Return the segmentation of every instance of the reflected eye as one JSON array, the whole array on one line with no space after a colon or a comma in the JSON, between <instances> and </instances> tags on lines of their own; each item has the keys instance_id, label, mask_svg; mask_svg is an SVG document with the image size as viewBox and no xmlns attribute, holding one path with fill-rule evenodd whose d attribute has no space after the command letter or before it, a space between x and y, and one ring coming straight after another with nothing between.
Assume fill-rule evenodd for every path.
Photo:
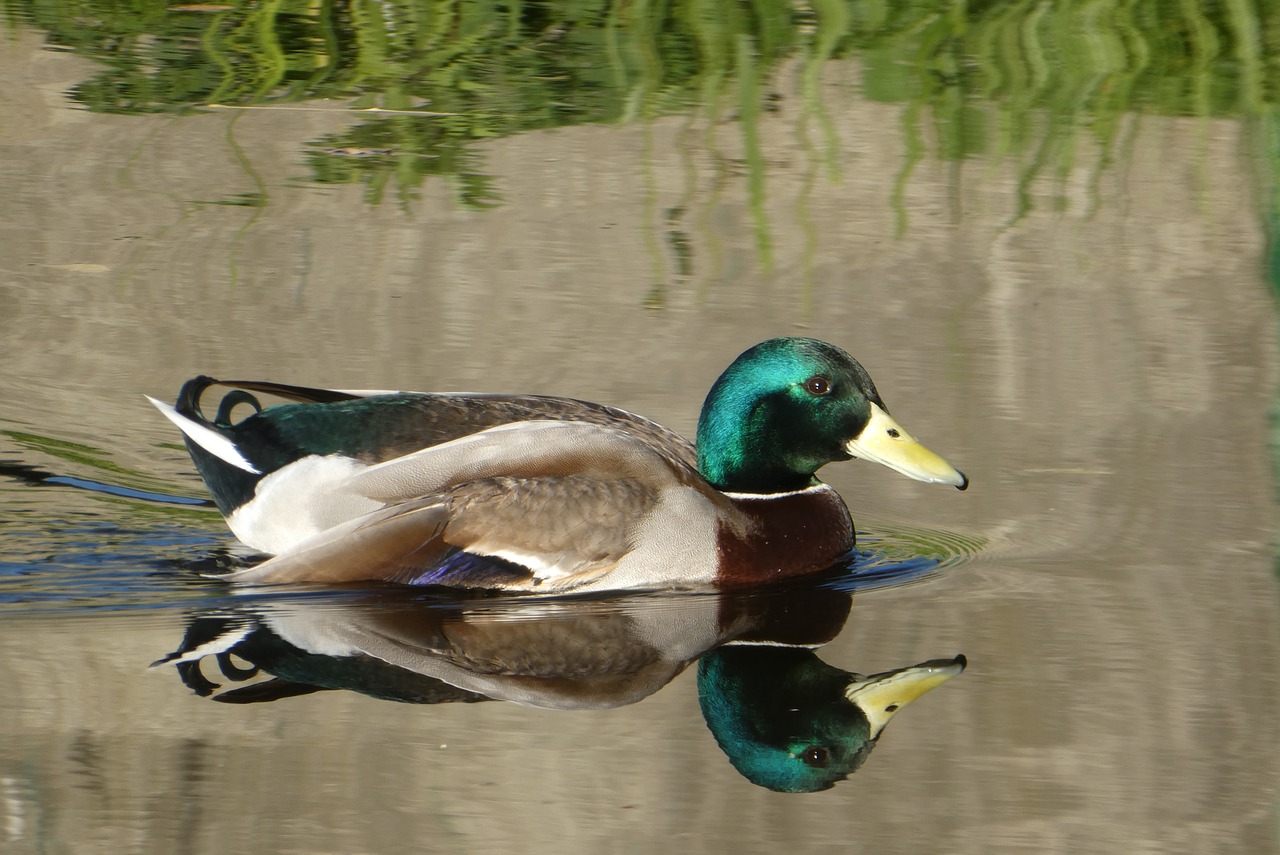
<instances>
[{"instance_id":1,"label":"reflected eye","mask_svg":"<svg viewBox=\"0 0 1280 855\"><path fill-rule=\"evenodd\" d=\"M827 768L830 764L830 751L826 746L810 746L802 750L798 756L807 765L814 768Z\"/></svg>"},{"instance_id":2,"label":"reflected eye","mask_svg":"<svg viewBox=\"0 0 1280 855\"><path fill-rule=\"evenodd\" d=\"M828 394L831 388L829 379L820 375L816 375L804 381L804 386L807 392L815 396L824 396Z\"/></svg>"}]
</instances>

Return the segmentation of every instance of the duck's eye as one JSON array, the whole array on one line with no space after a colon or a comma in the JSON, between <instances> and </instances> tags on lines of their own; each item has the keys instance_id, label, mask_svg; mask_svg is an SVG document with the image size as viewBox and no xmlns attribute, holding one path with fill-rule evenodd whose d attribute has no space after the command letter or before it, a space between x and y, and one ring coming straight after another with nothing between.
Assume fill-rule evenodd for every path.
<instances>
[{"instance_id":1,"label":"duck's eye","mask_svg":"<svg viewBox=\"0 0 1280 855\"><path fill-rule=\"evenodd\" d=\"M800 759L807 765L814 768L827 768L830 764L830 750L824 746L819 745L817 746L810 746L802 750L799 755Z\"/></svg>"},{"instance_id":2,"label":"duck's eye","mask_svg":"<svg viewBox=\"0 0 1280 855\"><path fill-rule=\"evenodd\" d=\"M830 392L831 388L829 379L823 376L816 375L804 381L804 386L807 392L815 396L825 396Z\"/></svg>"}]
</instances>

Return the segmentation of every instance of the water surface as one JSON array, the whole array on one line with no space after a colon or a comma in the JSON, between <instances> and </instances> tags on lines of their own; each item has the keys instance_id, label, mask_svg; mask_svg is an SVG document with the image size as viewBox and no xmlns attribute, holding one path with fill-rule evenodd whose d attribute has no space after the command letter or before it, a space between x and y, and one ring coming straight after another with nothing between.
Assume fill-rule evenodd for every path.
<instances>
[{"instance_id":1,"label":"water surface","mask_svg":"<svg viewBox=\"0 0 1280 855\"><path fill-rule=\"evenodd\" d=\"M668 851L1093 852L1273 852L1277 847L1275 506L1268 424L1277 376L1272 284L1278 155L1271 5L1249 3L1155 20L1133 5L1007 7L963 13L857 3L745 15L534 6L522 17L471 6L453 19L390 3L381 21L329 5L102 13L11 4L0 66L0 198L0 465L0 839L6 852ZM865 363L897 419L974 479L967 494L914 483L862 463L832 465L821 474L846 496L868 549L891 561L943 561L905 584L856 592L847 623L817 654L834 668L869 673L963 652L968 671L900 714L860 771L823 793L784 795L753 785L730 765L700 716L694 667L631 706L564 712L503 703L406 704L339 690L240 706L210 702L154 661L177 649L191 620L245 604L199 572L226 565L235 546L215 511L179 500L206 496L177 437L141 396L169 397L194 373L336 387L560 393L626 407L691 435L702 397L719 371L747 345L777 334L810 334L842 345ZM648 604L672 624L688 624L706 603L672 597Z\"/></svg>"}]
</instances>

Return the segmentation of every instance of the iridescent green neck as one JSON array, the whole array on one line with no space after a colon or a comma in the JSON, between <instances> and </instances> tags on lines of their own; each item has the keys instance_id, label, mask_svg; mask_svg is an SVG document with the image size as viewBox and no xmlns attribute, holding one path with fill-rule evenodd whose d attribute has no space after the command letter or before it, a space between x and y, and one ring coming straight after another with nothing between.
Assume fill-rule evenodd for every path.
<instances>
[{"instance_id":1,"label":"iridescent green neck","mask_svg":"<svg viewBox=\"0 0 1280 855\"><path fill-rule=\"evenodd\" d=\"M723 390L718 383L704 406L699 421L696 441L699 471L716 489L747 493L771 493L804 488L815 482L814 471L826 460L809 460L797 449L772 411L771 404L739 389Z\"/></svg>"}]
</instances>

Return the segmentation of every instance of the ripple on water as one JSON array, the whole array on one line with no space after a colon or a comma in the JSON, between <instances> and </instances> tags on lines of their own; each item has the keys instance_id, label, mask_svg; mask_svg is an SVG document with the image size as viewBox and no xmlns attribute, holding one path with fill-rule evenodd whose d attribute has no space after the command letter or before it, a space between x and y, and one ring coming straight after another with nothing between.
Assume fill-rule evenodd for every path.
<instances>
[{"instance_id":1,"label":"ripple on water","mask_svg":"<svg viewBox=\"0 0 1280 855\"><path fill-rule=\"evenodd\" d=\"M91 610L122 610L170 606L205 597L212 582L185 570L184 563L213 551L226 538L217 536L215 528L161 519L149 520L146 514L125 513L122 520L103 519L104 510L35 521L21 514L0 526L5 548L0 553L0 613L49 613Z\"/></svg>"},{"instance_id":2,"label":"ripple on water","mask_svg":"<svg viewBox=\"0 0 1280 855\"><path fill-rule=\"evenodd\" d=\"M976 557L986 546L983 538L937 529L878 525L874 528L859 530L857 547L844 567L828 584L839 589L851 592L900 585L918 581L937 575Z\"/></svg>"}]
</instances>

